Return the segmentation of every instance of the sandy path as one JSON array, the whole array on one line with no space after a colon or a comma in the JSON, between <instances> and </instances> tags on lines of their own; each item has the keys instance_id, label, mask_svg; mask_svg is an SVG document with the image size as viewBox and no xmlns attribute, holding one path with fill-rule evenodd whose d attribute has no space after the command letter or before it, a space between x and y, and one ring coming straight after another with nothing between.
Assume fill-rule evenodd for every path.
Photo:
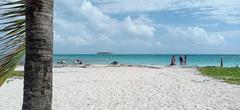
<instances>
[{"instance_id":1,"label":"sandy path","mask_svg":"<svg viewBox=\"0 0 240 110\"><path fill-rule=\"evenodd\" d=\"M135 67L95 67L83 68L66 67L62 68L54 68L54 86L53 109L56 110L240 110L240 86L223 83L201 75L194 69L188 69L172 67L166 67L159 69L155 69ZM22 80L17 79L6 84L0 89L0 110L20 110L22 101Z\"/></svg>"}]
</instances>

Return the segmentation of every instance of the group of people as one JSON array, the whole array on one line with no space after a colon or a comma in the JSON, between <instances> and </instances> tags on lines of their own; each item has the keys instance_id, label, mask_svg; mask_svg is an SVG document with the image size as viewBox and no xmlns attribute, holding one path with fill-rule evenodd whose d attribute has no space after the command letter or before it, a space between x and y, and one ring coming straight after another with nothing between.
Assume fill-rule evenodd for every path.
<instances>
[{"instance_id":1,"label":"group of people","mask_svg":"<svg viewBox=\"0 0 240 110\"><path fill-rule=\"evenodd\" d=\"M81 64L79 65L83 64L81 60L79 59L76 60L72 63L77 64ZM66 61L64 60L60 60L62 61L57 62L57 64L66 64Z\"/></svg>"},{"instance_id":2,"label":"group of people","mask_svg":"<svg viewBox=\"0 0 240 110\"><path fill-rule=\"evenodd\" d=\"M187 65L187 57L188 56L184 55L184 59L181 55L179 58L180 64L181 66L186 65ZM176 65L176 56L174 54L171 59L171 61L170 65Z\"/></svg>"}]
</instances>

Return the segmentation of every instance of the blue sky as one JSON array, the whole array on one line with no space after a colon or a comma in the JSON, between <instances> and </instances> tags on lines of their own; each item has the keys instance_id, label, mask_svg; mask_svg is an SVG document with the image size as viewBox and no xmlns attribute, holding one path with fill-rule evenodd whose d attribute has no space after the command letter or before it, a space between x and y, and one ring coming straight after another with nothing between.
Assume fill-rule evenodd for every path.
<instances>
[{"instance_id":1,"label":"blue sky","mask_svg":"<svg viewBox=\"0 0 240 110\"><path fill-rule=\"evenodd\" d=\"M55 28L54 49L54 53L69 53L73 54L94 53L101 51L109 51L115 53L121 53L125 54L130 53L135 53L139 54L143 53L148 54L163 54L182 53L195 54L199 53L204 54L240 54L240 1L238 0L56 0L54 14L55 14L54 23Z\"/></svg>"}]
</instances>

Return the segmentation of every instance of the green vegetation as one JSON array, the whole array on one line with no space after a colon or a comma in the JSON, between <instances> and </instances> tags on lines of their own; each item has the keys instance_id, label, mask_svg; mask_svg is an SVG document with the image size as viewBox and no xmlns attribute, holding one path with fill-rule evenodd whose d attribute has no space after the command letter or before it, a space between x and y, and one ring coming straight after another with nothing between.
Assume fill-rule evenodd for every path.
<instances>
[{"instance_id":1,"label":"green vegetation","mask_svg":"<svg viewBox=\"0 0 240 110\"><path fill-rule=\"evenodd\" d=\"M12 71L9 75L9 76L0 77L0 88L4 82L9 78L16 77L23 77L23 73L24 75L23 71Z\"/></svg>"},{"instance_id":2,"label":"green vegetation","mask_svg":"<svg viewBox=\"0 0 240 110\"><path fill-rule=\"evenodd\" d=\"M219 79L232 84L240 84L240 68L229 68L213 67L203 67L198 69L202 74L210 76L214 78Z\"/></svg>"},{"instance_id":3,"label":"green vegetation","mask_svg":"<svg viewBox=\"0 0 240 110\"><path fill-rule=\"evenodd\" d=\"M25 21L26 23L25 16L25 1L27 0L0 0L0 35L1 33L0 40L0 85L13 73L15 73L14 70L16 67L21 61L25 55Z\"/></svg>"}]
</instances>

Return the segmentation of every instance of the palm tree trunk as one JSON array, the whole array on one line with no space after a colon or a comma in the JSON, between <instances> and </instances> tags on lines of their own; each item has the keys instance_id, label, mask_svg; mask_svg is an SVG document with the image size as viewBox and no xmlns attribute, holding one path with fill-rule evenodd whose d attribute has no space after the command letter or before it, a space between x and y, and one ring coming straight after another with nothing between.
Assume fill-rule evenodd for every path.
<instances>
[{"instance_id":1,"label":"palm tree trunk","mask_svg":"<svg viewBox=\"0 0 240 110\"><path fill-rule=\"evenodd\" d=\"M24 95L22 109L25 110L52 110L52 59L53 49L52 51L53 43L53 0L26 0L26 51L24 79Z\"/></svg>"}]
</instances>

